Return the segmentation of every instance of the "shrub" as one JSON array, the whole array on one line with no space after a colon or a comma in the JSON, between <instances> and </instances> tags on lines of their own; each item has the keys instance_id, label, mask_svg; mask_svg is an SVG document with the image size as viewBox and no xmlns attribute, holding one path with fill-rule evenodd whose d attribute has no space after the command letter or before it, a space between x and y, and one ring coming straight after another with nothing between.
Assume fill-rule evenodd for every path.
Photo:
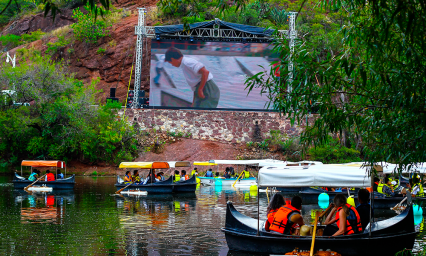
<instances>
[{"instance_id":1,"label":"shrub","mask_svg":"<svg viewBox=\"0 0 426 256\"><path fill-rule=\"evenodd\" d=\"M252 148L254 146L254 142L252 141L248 142L246 144L247 149L248 148Z\"/></svg>"},{"instance_id":2,"label":"shrub","mask_svg":"<svg viewBox=\"0 0 426 256\"><path fill-rule=\"evenodd\" d=\"M101 47L99 49L98 47L97 54L99 54L103 55L106 51L106 49Z\"/></svg>"},{"instance_id":3,"label":"shrub","mask_svg":"<svg viewBox=\"0 0 426 256\"><path fill-rule=\"evenodd\" d=\"M361 161L360 155L359 151L353 148L348 148L341 145L337 139L329 138L328 143L323 146L319 147L313 147L308 150L310 155L310 159L314 161L320 161L324 163L341 163L356 162Z\"/></svg>"},{"instance_id":4,"label":"shrub","mask_svg":"<svg viewBox=\"0 0 426 256\"><path fill-rule=\"evenodd\" d=\"M6 46L10 48L13 48L19 45L20 45L21 39L21 37L16 35L10 34L6 35L0 36L0 41L4 47L5 46Z\"/></svg>"},{"instance_id":5,"label":"shrub","mask_svg":"<svg viewBox=\"0 0 426 256\"><path fill-rule=\"evenodd\" d=\"M91 175L93 176L97 176L98 175L97 171L93 171Z\"/></svg>"},{"instance_id":6,"label":"shrub","mask_svg":"<svg viewBox=\"0 0 426 256\"><path fill-rule=\"evenodd\" d=\"M52 55L56 53L60 48L64 47L69 44L69 41L66 40L64 36L59 36L57 41L53 43L50 42L48 43L47 44L48 49L47 47L46 53Z\"/></svg>"},{"instance_id":7,"label":"shrub","mask_svg":"<svg viewBox=\"0 0 426 256\"><path fill-rule=\"evenodd\" d=\"M78 22L71 25L74 31L74 34L77 40L82 41L89 43L97 43L98 39L106 36L110 33L108 29L112 25L104 19L110 14L110 11L107 11L101 7L97 8L95 13L90 9L88 5L86 5L85 8L87 10L87 14L85 14L78 9L73 10L73 18L78 20ZM100 17L102 13L105 14L103 18Z\"/></svg>"}]
</instances>

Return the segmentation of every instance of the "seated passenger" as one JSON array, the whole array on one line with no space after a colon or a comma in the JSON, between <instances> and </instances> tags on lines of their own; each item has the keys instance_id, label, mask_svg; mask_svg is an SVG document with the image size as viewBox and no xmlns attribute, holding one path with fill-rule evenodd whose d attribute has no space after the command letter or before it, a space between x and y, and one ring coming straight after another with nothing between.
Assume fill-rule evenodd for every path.
<instances>
[{"instance_id":1,"label":"seated passenger","mask_svg":"<svg viewBox=\"0 0 426 256\"><path fill-rule=\"evenodd\" d=\"M199 174L198 173L198 168L194 168L191 173L191 176Z\"/></svg>"},{"instance_id":2,"label":"seated passenger","mask_svg":"<svg viewBox=\"0 0 426 256\"><path fill-rule=\"evenodd\" d=\"M129 184L133 183L132 176L131 178L130 171L126 171L126 173L124 177L124 184Z\"/></svg>"},{"instance_id":3,"label":"seated passenger","mask_svg":"<svg viewBox=\"0 0 426 256\"><path fill-rule=\"evenodd\" d=\"M370 213L372 218L374 216L373 215L370 203L369 205L370 196L370 192L366 189L360 189L358 192L358 198L359 204L356 208L357 211L360 217L362 228L364 231L366 227L370 221Z\"/></svg>"},{"instance_id":4,"label":"seated passenger","mask_svg":"<svg viewBox=\"0 0 426 256\"><path fill-rule=\"evenodd\" d=\"M334 199L334 207L331 211L327 217L325 221L326 227L323 234L325 236L331 236L348 235L362 232L362 228L361 221L360 217L357 211L354 207L347 203L346 197L342 194L337 194ZM336 223L337 226L332 225ZM334 216L335 212L337 214Z\"/></svg>"},{"instance_id":5,"label":"seated passenger","mask_svg":"<svg viewBox=\"0 0 426 256\"><path fill-rule=\"evenodd\" d=\"M141 181L141 179L139 175L138 170L134 170L133 173L132 177L132 181L136 184L139 184Z\"/></svg>"},{"instance_id":6,"label":"seated passenger","mask_svg":"<svg viewBox=\"0 0 426 256\"><path fill-rule=\"evenodd\" d=\"M215 174L215 178L219 178L220 175L219 172L216 172Z\"/></svg>"},{"instance_id":7,"label":"seated passenger","mask_svg":"<svg viewBox=\"0 0 426 256\"><path fill-rule=\"evenodd\" d=\"M209 169L206 173L205 177L213 177L213 174L212 169Z\"/></svg>"},{"instance_id":8,"label":"seated passenger","mask_svg":"<svg viewBox=\"0 0 426 256\"><path fill-rule=\"evenodd\" d=\"M61 173L61 170L57 170L57 174L56 179L64 179L64 174Z\"/></svg>"},{"instance_id":9,"label":"seated passenger","mask_svg":"<svg viewBox=\"0 0 426 256\"><path fill-rule=\"evenodd\" d=\"M28 180L33 182L37 180L39 176L39 171L36 169L34 169L28 179Z\"/></svg>"},{"instance_id":10,"label":"seated passenger","mask_svg":"<svg viewBox=\"0 0 426 256\"><path fill-rule=\"evenodd\" d=\"M280 207L284 206L284 199L282 195L277 193L275 194L274 194L267 208L267 219L265 223L265 229L266 231L270 231L270 229L269 228L274 219L275 214L279 209Z\"/></svg>"},{"instance_id":11,"label":"seated passenger","mask_svg":"<svg viewBox=\"0 0 426 256\"><path fill-rule=\"evenodd\" d=\"M148 175L146 180L145 180L144 184L148 184L157 182L158 180L156 179L155 170L153 169L151 169Z\"/></svg>"},{"instance_id":12,"label":"seated passenger","mask_svg":"<svg viewBox=\"0 0 426 256\"><path fill-rule=\"evenodd\" d=\"M228 167L226 167L223 177L226 179L232 178L231 177L230 172L230 168Z\"/></svg>"},{"instance_id":13,"label":"seated passenger","mask_svg":"<svg viewBox=\"0 0 426 256\"><path fill-rule=\"evenodd\" d=\"M157 179L160 181L164 181L165 180L164 173L163 172L159 172L157 175Z\"/></svg>"},{"instance_id":14,"label":"seated passenger","mask_svg":"<svg viewBox=\"0 0 426 256\"><path fill-rule=\"evenodd\" d=\"M300 212L302 205L302 199L298 196L294 196L291 201L291 205L285 205L279 208L279 209L275 214L272 222L269 227L270 231L275 231L284 234L291 234L300 235L300 228L304 223L302 216Z\"/></svg>"},{"instance_id":15,"label":"seated passenger","mask_svg":"<svg viewBox=\"0 0 426 256\"><path fill-rule=\"evenodd\" d=\"M378 177L374 177L374 180L373 191L378 192L378 188L380 181L380 180Z\"/></svg>"},{"instance_id":16,"label":"seated passenger","mask_svg":"<svg viewBox=\"0 0 426 256\"><path fill-rule=\"evenodd\" d=\"M424 192L423 187L421 183L419 178L415 176L413 179L413 186L411 194L415 197L424 197Z\"/></svg>"},{"instance_id":17,"label":"seated passenger","mask_svg":"<svg viewBox=\"0 0 426 256\"><path fill-rule=\"evenodd\" d=\"M177 170L175 170L175 175L174 173L173 181L176 182L180 180L180 178L179 171Z\"/></svg>"},{"instance_id":18,"label":"seated passenger","mask_svg":"<svg viewBox=\"0 0 426 256\"><path fill-rule=\"evenodd\" d=\"M378 186L377 190L378 192L386 195L387 196L395 196L395 193L392 191L391 186L391 182L388 177L385 177L384 179L384 183L380 183Z\"/></svg>"},{"instance_id":19,"label":"seated passenger","mask_svg":"<svg viewBox=\"0 0 426 256\"><path fill-rule=\"evenodd\" d=\"M182 181L189 180L189 176L187 175L185 170L182 170L181 173L181 179Z\"/></svg>"},{"instance_id":20,"label":"seated passenger","mask_svg":"<svg viewBox=\"0 0 426 256\"><path fill-rule=\"evenodd\" d=\"M246 166L246 167L243 171L243 173L241 177L241 179L248 178L250 178L250 172L245 170L249 169L248 168L248 166Z\"/></svg>"},{"instance_id":21,"label":"seated passenger","mask_svg":"<svg viewBox=\"0 0 426 256\"><path fill-rule=\"evenodd\" d=\"M49 171L51 170L47 170L46 173L45 181L55 181L55 176L54 174Z\"/></svg>"}]
</instances>

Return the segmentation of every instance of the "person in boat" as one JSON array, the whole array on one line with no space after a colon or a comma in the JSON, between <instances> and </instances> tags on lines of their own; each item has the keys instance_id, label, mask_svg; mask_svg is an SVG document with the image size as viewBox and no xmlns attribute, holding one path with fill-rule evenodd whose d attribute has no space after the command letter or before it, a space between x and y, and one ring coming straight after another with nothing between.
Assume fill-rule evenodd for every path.
<instances>
[{"instance_id":1,"label":"person in boat","mask_svg":"<svg viewBox=\"0 0 426 256\"><path fill-rule=\"evenodd\" d=\"M291 204L284 205L278 209L274 216L273 220L269 227L269 230L272 231L284 234L291 234L300 235L300 227L304 225L303 218L300 211L302 207L302 200L300 196L294 196L291 200Z\"/></svg>"},{"instance_id":2,"label":"person in boat","mask_svg":"<svg viewBox=\"0 0 426 256\"><path fill-rule=\"evenodd\" d=\"M366 189L360 189L358 192L358 198L359 204L356 208L360 217L362 228L364 231L366 227L370 221L370 213L372 217L374 215L373 214L370 203L369 204L370 198L370 192Z\"/></svg>"},{"instance_id":3,"label":"person in boat","mask_svg":"<svg viewBox=\"0 0 426 256\"><path fill-rule=\"evenodd\" d=\"M159 172L158 174L157 172L157 179L160 181L164 181L165 180L164 173L163 172Z\"/></svg>"},{"instance_id":4,"label":"person in boat","mask_svg":"<svg viewBox=\"0 0 426 256\"><path fill-rule=\"evenodd\" d=\"M392 190L392 186L391 182L388 177L385 177L384 179L384 183L380 183L378 186L377 190L378 192L387 195L385 196L396 197L401 197L406 193L404 188L401 192L401 194L396 193Z\"/></svg>"},{"instance_id":5,"label":"person in boat","mask_svg":"<svg viewBox=\"0 0 426 256\"><path fill-rule=\"evenodd\" d=\"M175 170L175 175L174 173L173 181L176 182L180 180L180 175L178 170Z\"/></svg>"},{"instance_id":6,"label":"person in boat","mask_svg":"<svg viewBox=\"0 0 426 256\"><path fill-rule=\"evenodd\" d=\"M136 184L137 184L141 183L141 179L139 174L138 171L139 170L134 170L133 173L132 177L132 181Z\"/></svg>"},{"instance_id":7,"label":"person in boat","mask_svg":"<svg viewBox=\"0 0 426 256\"><path fill-rule=\"evenodd\" d=\"M57 178L57 180L60 179L64 179L64 174L61 173L61 170L57 170L56 180Z\"/></svg>"},{"instance_id":8,"label":"person in boat","mask_svg":"<svg viewBox=\"0 0 426 256\"><path fill-rule=\"evenodd\" d=\"M235 172L234 168L232 167L230 167L230 174L232 178L234 178L238 176Z\"/></svg>"},{"instance_id":9,"label":"person in boat","mask_svg":"<svg viewBox=\"0 0 426 256\"><path fill-rule=\"evenodd\" d=\"M332 236L347 235L354 234L362 232L362 228L360 216L355 207L347 203L346 197L342 194L339 194L334 197L334 206L325 221L326 227L323 234L325 236Z\"/></svg>"},{"instance_id":10,"label":"person in boat","mask_svg":"<svg viewBox=\"0 0 426 256\"><path fill-rule=\"evenodd\" d=\"M374 191L378 192L378 188L380 181L381 180L377 177L374 177L374 181L373 190Z\"/></svg>"},{"instance_id":11,"label":"person in boat","mask_svg":"<svg viewBox=\"0 0 426 256\"><path fill-rule=\"evenodd\" d=\"M181 179L182 181L189 180L189 176L186 174L186 170L182 170L181 173Z\"/></svg>"},{"instance_id":12,"label":"person in boat","mask_svg":"<svg viewBox=\"0 0 426 256\"><path fill-rule=\"evenodd\" d=\"M55 176L54 174L49 171L51 170L46 170L45 182L46 181L55 181Z\"/></svg>"},{"instance_id":13,"label":"person in boat","mask_svg":"<svg viewBox=\"0 0 426 256\"><path fill-rule=\"evenodd\" d=\"M246 168L242 171L243 173L241 177L241 179L248 178L250 178L250 172L245 170L249 169L247 167L246 165Z\"/></svg>"},{"instance_id":14,"label":"person in boat","mask_svg":"<svg viewBox=\"0 0 426 256\"><path fill-rule=\"evenodd\" d=\"M206 173L206 177L213 177L213 174L212 169L209 169Z\"/></svg>"},{"instance_id":15,"label":"person in boat","mask_svg":"<svg viewBox=\"0 0 426 256\"><path fill-rule=\"evenodd\" d=\"M40 172L36 169L34 169L30 175L28 179L28 180L33 182L37 180L39 176Z\"/></svg>"},{"instance_id":16,"label":"person in boat","mask_svg":"<svg viewBox=\"0 0 426 256\"><path fill-rule=\"evenodd\" d=\"M226 179L230 179L231 177L230 172L230 168L228 167L226 167L223 177Z\"/></svg>"},{"instance_id":17,"label":"person in boat","mask_svg":"<svg viewBox=\"0 0 426 256\"><path fill-rule=\"evenodd\" d=\"M424 197L424 192L422 183L421 183L419 178L415 176L413 179L413 184L411 194L415 197Z\"/></svg>"},{"instance_id":18,"label":"person in boat","mask_svg":"<svg viewBox=\"0 0 426 256\"><path fill-rule=\"evenodd\" d=\"M199 174L198 173L198 168L194 168L191 172L191 176Z\"/></svg>"},{"instance_id":19,"label":"person in boat","mask_svg":"<svg viewBox=\"0 0 426 256\"><path fill-rule=\"evenodd\" d=\"M126 185L133 183L133 181L130 173L131 173L130 171L126 171L126 173L123 180L124 180L124 184L128 184Z\"/></svg>"},{"instance_id":20,"label":"person in boat","mask_svg":"<svg viewBox=\"0 0 426 256\"><path fill-rule=\"evenodd\" d=\"M275 194L274 194L267 208L267 219L265 223L265 229L266 231L270 231L270 229L269 228L274 219L275 214L279 209L281 207L285 205L284 199L282 195L277 193Z\"/></svg>"},{"instance_id":21,"label":"person in boat","mask_svg":"<svg viewBox=\"0 0 426 256\"><path fill-rule=\"evenodd\" d=\"M216 172L215 174L215 178L219 178L220 176L219 172Z\"/></svg>"},{"instance_id":22,"label":"person in boat","mask_svg":"<svg viewBox=\"0 0 426 256\"><path fill-rule=\"evenodd\" d=\"M154 182L160 181L156 179L155 170L153 169L151 169L147 177L147 178L144 183L145 184L156 183Z\"/></svg>"}]
</instances>

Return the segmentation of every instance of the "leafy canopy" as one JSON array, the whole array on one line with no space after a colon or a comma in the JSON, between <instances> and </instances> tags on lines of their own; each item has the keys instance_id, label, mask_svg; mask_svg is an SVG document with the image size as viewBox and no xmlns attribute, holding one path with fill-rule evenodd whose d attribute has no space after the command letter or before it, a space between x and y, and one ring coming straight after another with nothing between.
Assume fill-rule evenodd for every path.
<instances>
[{"instance_id":1,"label":"leafy canopy","mask_svg":"<svg viewBox=\"0 0 426 256\"><path fill-rule=\"evenodd\" d=\"M137 142L134 138L134 128L124 120L116 116L116 108L122 107L114 104L96 106L95 95L95 86L98 80L94 81L90 86L86 87L79 81L68 75L68 71L62 63L53 63L48 56L44 57L36 56L30 61L14 68L6 66L0 70L0 84L5 88L14 88L17 94L13 96L16 102L31 102L31 106L16 106L7 101L0 101L0 127L0 159L4 159L0 163L4 165L16 163L20 159L28 158L39 159L58 159L69 160L73 159L91 163L99 161L117 163L123 160L132 160L137 153Z\"/></svg>"},{"instance_id":2,"label":"leafy canopy","mask_svg":"<svg viewBox=\"0 0 426 256\"><path fill-rule=\"evenodd\" d=\"M314 40L300 34L295 49L294 59L294 82L288 83L289 49L285 40L277 40L274 47L280 54L280 77L274 77L270 71L257 74L247 80L249 88L259 86L269 93L274 108L288 115L293 122L301 123L315 108L318 112L315 121L308 126L302 135L302 142L318 145L323 144L327 141L330 133L344 133L351 134L352 139L361 144L363 153L368 162L390 161L398 163L404 167L409 163L425 162L426 129L426 47L424 37L426 33L426 6L424 1L412 0L402 1L375 0L366 2L362 0L337 0L323 3L323 8L331 12L343 9L348 12L349 23L343 25L340 32L344 43L334 52L329 45L321 56L315 49Z\"/></svg>"}]
</instances>

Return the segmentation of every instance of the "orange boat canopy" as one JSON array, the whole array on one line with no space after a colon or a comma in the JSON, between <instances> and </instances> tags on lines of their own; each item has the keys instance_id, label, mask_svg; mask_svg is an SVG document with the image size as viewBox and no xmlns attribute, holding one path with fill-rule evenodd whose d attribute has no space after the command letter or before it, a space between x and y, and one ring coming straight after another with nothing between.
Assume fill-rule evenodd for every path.
<instances>
[{"instance_id":1,"label":"orange boat canopy","mask_svg":"<svg viewBox=\"0 0 426 256\"><path fill-rule=\"evenodd\" d=\"M64 161L53 160L49 161L41 160L23 160L21 164L21 166L41 167L52 167L65 168L65 166L66 166Z\"/></svg>"}]
</instances>

